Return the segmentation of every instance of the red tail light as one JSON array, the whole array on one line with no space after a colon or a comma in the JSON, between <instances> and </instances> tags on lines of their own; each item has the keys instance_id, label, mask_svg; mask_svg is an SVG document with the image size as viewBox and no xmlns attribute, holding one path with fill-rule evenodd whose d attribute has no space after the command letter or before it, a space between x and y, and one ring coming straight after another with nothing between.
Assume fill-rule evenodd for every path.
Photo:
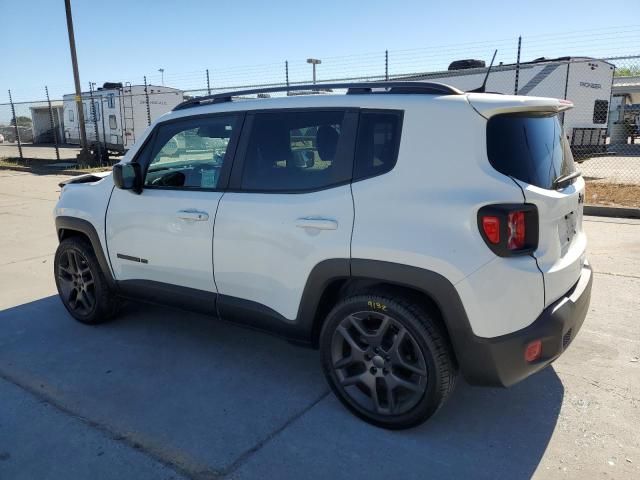
<instances>
[{"instance_id":1,"label":"red tail light","mask_svg":"<svg viewBox=\"0 0 640 480\"><path fill-rule=\"evenodd\" d=\"M496 255L504 257L529 254L537 249L538 241L538 212L536 206L531 204L497 204L484 206L478 211L478 224L481 234L487 245Z\"/></svg>"},{"instance_id":2,"label":"red tail light","mask_svg":"<svg viewBox=\"0 0 640 480\"><path fill-rule=\"evenodd\" d=\"M482 224L483 230L486 236L490 243L494 244L498 244L500 241L500 221L498 217L494 216L483 216L482 219Z\"/></svg>"},{"instance_id":3,"label":"red tail light","mask_svg":"<svg viewBox=\"0 0 640 480\"><path fill-rule=\"evenodd\" d=\"M507 248L511 250L517 250L525 247L526 236L525 213L522 211L515 211L509 213L507 217L507 229L508 231Z\"/></svg>"}]
</instances>

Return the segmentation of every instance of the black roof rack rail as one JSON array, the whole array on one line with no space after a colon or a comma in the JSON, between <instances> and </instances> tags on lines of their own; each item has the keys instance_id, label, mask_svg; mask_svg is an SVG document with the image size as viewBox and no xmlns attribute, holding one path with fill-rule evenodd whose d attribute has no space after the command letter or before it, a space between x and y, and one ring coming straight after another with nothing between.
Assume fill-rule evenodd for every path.
<instances>
[{"instance_id":1,"label":"black roof rack rail","mask_svg":"<svg viewBox=\"0 0 640 480\"><path fill-rule=\"evenodd\" d=\"M365 82L310 84L270 87L226 92L193 98L183 102L174 107L173 111L206 104L219 103L231 101L233 97L281 92L288 92L306 90L320 93L327 90L340 89L347 89L347 94L377 93L372 90L377 89L387 89L387 92L379 92L381 93L455 95L464 94L460 89L444 84L435 82L413 81L382 81L378 82Z\"/></svg>"}]
</instances>

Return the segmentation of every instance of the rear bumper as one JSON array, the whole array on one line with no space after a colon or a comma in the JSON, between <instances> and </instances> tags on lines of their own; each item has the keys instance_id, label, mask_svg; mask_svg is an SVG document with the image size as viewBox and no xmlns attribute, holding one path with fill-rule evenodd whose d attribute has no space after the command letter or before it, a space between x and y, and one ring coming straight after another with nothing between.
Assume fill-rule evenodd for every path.
<instances>
[{"instance_id":1,"label":"rear bumper","mask_svg":"<svg viewBox=\"0 0 640 480\"><path fill-rule=\"evenodd\" d=\"M585 263L578 281L566 294L544 310L540 316L529 326L521 330L503 336L492 338L475 337L466 341L465 350L459 358L462 372L468 382L475 385L498 386L510 386L547 366L562 354L580 329L588 311L592 285L592 272L589 264ZM531 341L542 340L542 355L540 359L530 364L524 360L524 349Z\"/></svg>"}]
</instances>

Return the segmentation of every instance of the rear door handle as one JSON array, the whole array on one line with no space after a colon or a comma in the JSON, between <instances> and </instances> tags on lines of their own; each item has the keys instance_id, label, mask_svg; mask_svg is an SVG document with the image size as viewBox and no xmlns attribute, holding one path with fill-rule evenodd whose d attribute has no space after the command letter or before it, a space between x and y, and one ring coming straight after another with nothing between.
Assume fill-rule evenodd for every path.
<instances>
[{"instance_id":1,"label":"rear door handle","mask_svg":"<svg viewBox=\"0 0 640 480\"><path fill-rule=\"evenodd\" d=\"M307 228L321 230L336 230L338 227L338 222L332 219L316 217L305 217L297 219L295 223L296 227L303 228Z\"/></svg>"},{"instance_id":2,"label":"rear door handle","mask_svg":"<svg viewBox=\"0 0 640 480\"><path fill-rule=\"evenodd\" d=\"M206 212L193 209L188 209L184 210L177 211L176 217L184 220L197 221L207 221L209 218L209 214Z\"/></svg>"}]
</instances>

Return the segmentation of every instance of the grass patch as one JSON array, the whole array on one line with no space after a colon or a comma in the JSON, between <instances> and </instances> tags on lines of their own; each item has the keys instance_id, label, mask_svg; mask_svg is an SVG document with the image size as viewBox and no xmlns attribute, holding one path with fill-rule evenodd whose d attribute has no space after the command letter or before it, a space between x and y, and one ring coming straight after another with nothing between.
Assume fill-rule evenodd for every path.
<instances>
[{"instance_id":1,"label":"grass patch","mask_svg":"<svg viewBox=\"0 0 640 480\"><path fill-rule=\"evenodd\" d=\"M10 158L0 158L0 166L12 167L19 166L20 166L18 162Z\"/></svg>"},{"instance_id":2,"label":"grass patch","mask_svg":"<svg viewBox=\"0 0 640 480\"><path fill-rule=\"evenodd\" d=\"M585 202L586 204L613 206L637 208L640 208L640 185L612 183L598 182L586 182Z\"/></svg>"},{"instance_id":3,"label":"grass patch","mask_svg":"<svg viewBox=\"0 0 640 480\"><path fill-rule=\"evenodd\" d=\"M88 173L98 173L112 170L112 166L100 166L96 167L82 166L72 166L67 168L53 167L52 164L65 162L74 163L70 160L62 160L26 159L22 159L15 157L5 157L0 159L0 167L25 171L31 171L40 174L67 174L78 175Z\"/></svg>"}]
</instances>

